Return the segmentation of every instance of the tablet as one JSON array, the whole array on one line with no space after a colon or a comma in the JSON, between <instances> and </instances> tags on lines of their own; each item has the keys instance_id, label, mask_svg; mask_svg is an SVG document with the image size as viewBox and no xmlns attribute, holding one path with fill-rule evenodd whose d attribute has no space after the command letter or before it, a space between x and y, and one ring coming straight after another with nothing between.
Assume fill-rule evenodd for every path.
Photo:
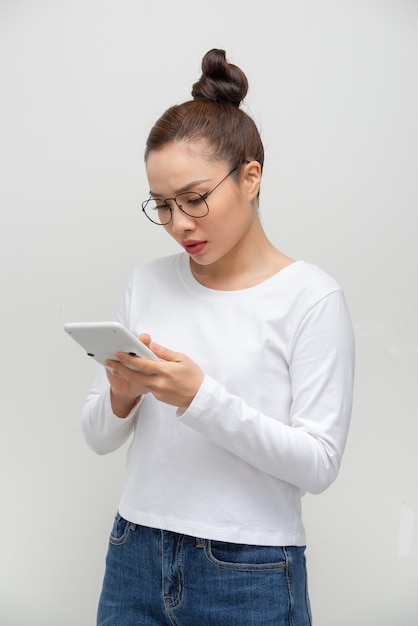
<instances>
[{"instance_id":1,"label":"tablet","mask_svg":"<svg viewBox=\"0 0 418 626\"><path fill-rule=\"evenodd\" d=\"M116 360L115 355L116 352L124 352L133 355L158 361L158 357L146 346L129 330L119 322L77 322L64 324L64 331L84 349L87 355L103 365L107 359Z\"/></svg>"}]
</instances>

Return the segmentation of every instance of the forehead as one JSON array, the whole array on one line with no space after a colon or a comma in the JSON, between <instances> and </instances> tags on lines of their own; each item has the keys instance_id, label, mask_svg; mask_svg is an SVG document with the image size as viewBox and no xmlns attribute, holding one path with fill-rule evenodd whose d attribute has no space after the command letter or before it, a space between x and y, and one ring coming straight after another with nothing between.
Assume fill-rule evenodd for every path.
<instances>
[{"instance_id":1,"label":"forehead","mask_svg":"<svg viewBox=\"0 0 418 626\"><path fill-rule=\"evenodd\" d=\"M224 171L226 164L222 161L214 161L210 156L207 146L201 143L172 142L159 150L150 151L147 158L146 171L151 191L160 194L170 194L175 190L195 181L202 181L211 180Z\"/></svg>"}]
</instances>

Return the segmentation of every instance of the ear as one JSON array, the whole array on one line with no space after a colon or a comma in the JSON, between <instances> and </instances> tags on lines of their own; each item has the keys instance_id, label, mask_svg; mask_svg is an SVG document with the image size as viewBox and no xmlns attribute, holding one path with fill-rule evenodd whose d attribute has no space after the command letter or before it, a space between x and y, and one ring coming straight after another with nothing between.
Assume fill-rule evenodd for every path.
<instances>
[{"instance_id":1,"label":"ear","mask_svg":"<svg viewBox=\"0 0 418 626\"><path fill-rule=\"evenodd\" d=\"M242 172L243 180L250 198L252 201L258 197L260 188L261 180L261 164L257 161L252 161L248 162L245 162Z\"/></svg>"}]
</instances>

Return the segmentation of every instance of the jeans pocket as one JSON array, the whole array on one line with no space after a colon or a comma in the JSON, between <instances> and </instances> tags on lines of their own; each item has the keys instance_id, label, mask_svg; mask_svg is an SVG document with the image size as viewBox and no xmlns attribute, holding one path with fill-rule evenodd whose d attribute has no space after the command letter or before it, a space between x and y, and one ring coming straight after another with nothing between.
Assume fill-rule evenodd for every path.
<instances>
[{"instance_id":1,"label":"jeans pocket","mask_svg":"<svg viewBox=\"0 0 418 626\"><path fill-rule=\"evenodd\" d=\"M120 545L124 544L131 530L135 530L136 525L124 519L118 512L115 517L112 529L110 536L109 541L112 545Z\"/></svg>"},{"instance_id":2,"label":"jeans pocket","mask_svg":"<svg viewBox=\"0 0 418 626\"><path fill-rule=\"evenodd\" d=\"M224 569L244 571L286 570L287 564L285 551L281 547L263 546L244 544L238 544L226 542L207 540L205 549L206 555L209 561L213 564Z\"/></svg>"}]
</instances>

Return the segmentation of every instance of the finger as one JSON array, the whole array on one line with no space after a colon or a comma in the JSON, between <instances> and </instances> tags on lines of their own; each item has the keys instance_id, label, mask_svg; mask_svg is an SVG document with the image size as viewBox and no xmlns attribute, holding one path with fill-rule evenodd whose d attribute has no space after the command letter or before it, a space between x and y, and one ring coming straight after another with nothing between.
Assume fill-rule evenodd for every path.
<instances>
[{"instance_id":1,"label":"finger","mask_svg":"<svg viewBox=\"0 0 418 626\"><path fill-rule=\"evenodd\" d=\"M104 365L107 370L113 375L115 375L120 376L120 372L118 370L118 366L121 365L119 361L113 360L107 360Z\"/></svg>"},{"instance_id":2,"label":"finger","mask_svg":"<svg viewBox=\"0 0 418 626\"><path fill-rule=\"evenodd\" d=\"M163 360L169 361L173 361L177 362L183 360L185 356L180 353L174 351L160 345L152 341L151 341L148 347L152 350L156 356Z\"/></svg>"},{"instance_id":3,"label":"finger","mask_svg":"<svg viewBox=\"0 0 418 626\"><path fill-rule=\"evenodd\" d=\"M115 354L117 361L111 361L112 366L125 378L131 381L131 376L132 372L140 372L148 374L156 372L152 366L157 361L122 352L119 352Z\"/></svg>"},{"instance_id":4,"label":"finger","mask_svg":"<svg viewBox=\"0 0 418 626\"><path fill-rule=\"evenodd\" d=\"M151 337L150 335L146 333L143 333L139 335L139 340L143 343L144 343L148 348L151 342Z\"/></svg>"},{"instance_id":5,"label":"finger","mask_svg":"<svg viewBox=\"0 0 418 626\"><path fill-rule=\"evenodd\" d=\"M103 364L108 373L113 376L121 377L120 373L118 372L116 368L117 362L115 361L107 361Z\"/></svg>"}]
</instances>

